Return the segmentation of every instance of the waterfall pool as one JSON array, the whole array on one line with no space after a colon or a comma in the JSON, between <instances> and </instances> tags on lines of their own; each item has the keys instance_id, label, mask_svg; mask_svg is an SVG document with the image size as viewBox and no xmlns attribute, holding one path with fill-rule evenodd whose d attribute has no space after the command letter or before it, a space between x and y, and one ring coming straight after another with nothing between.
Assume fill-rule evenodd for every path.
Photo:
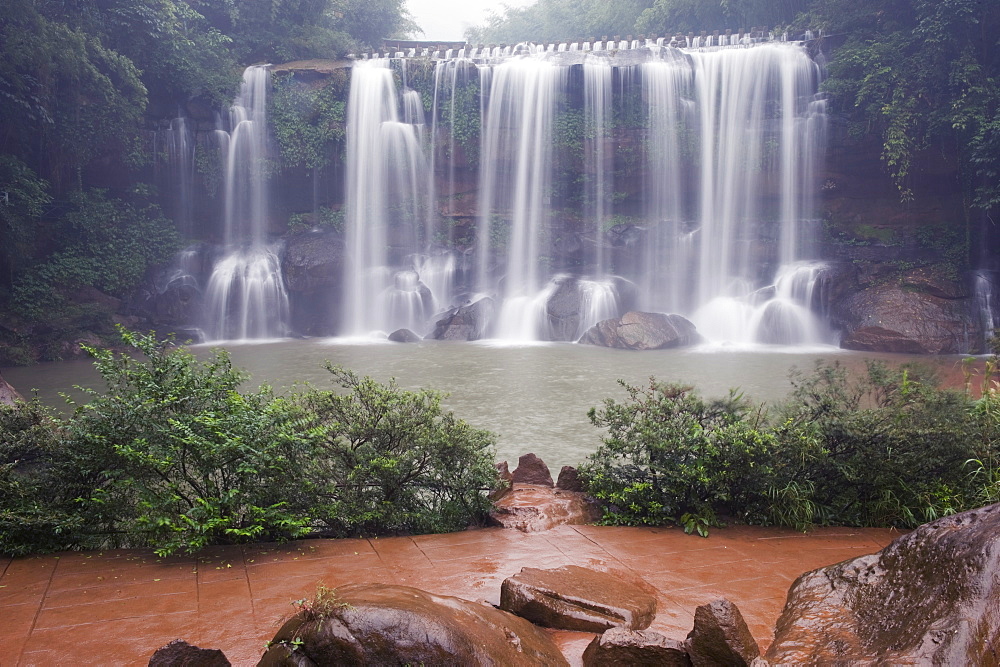
<instances>
[{"instance_id":1,"label":"waterfall pool","mask_svg":"<svg viewBox=\"0 0 1000 667\"><path fill-rule=\"evenodd\" d=\"M507 460L514 468L519 455L532 451L544 459L555 475L563 465L578 465L600 445L601 432L589 423L587 412L607 398L623 400L627 394L617 383L618 378L632 384L643 384L651 377L694 385L703 396L723 396L733 387L757 402L773 404L783 399L790 389L788 373L793 366L808 371L818 360L837 361L853 369L863 369L865 359L878 358L894 364L916 361L937 369L946 385L962 386L961 356L922 357L851 352L832 347L704 346L686 349L633 352L567 343L512 344L499 342L455 343L432 341L402 344L366 339L312 339L226 344L236 365L252 373L251 383L269 383L279 391L293 390L296 384L309 383L318 388L333 388L324 364L326 359L383 382L393 378L405 389L430 388L448 393L444 406L473 425L497 433L497 460ZM61 406L60 392L72 392L73 385L100 387L100 379L89 361L79 360L3 369L3 377L27 397L33 389L44 403ZM194 346L196 353L205 354L216 345Z\"/></svg>"}]
</instances>

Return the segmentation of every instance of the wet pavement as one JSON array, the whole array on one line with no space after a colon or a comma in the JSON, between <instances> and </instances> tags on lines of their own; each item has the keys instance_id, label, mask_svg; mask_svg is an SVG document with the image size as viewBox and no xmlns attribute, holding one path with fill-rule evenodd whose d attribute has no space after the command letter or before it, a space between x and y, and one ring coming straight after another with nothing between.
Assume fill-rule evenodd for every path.
<instances>
[{"instance_id":1,"label":"wet pavement","mask_svg":"<svg viewBox=\"0 0 1000 667\"><path fill-rule=\"evenodd\" d=\"M188 557L159 558L147 551L79 552L0 560L0 665L145 665L154 650L177 637L206 648L221 648L234 665L254 665L283 619L295 612L293 601L312 596L319 582L331 587L356 581L409 585L435 593L498 603L502 580L525 567L551 568L572 564L604 570L625 570L637 574L658 590L658 613L651 629L682 640L691 627L696 606L724 596L737 604L763 649L768 644L791 582L802 572L879 550L900 534L885 529L818 529L805 535L788 530L752 527L715 528L707 539L685 535L680 529L579 526L564 525L538 534L495 528L449 534L368 539L310 540L276 544L216 547ZM555 632L557 641L571 659L577 659L593 635Z\"/></svg>"}]
</instances>

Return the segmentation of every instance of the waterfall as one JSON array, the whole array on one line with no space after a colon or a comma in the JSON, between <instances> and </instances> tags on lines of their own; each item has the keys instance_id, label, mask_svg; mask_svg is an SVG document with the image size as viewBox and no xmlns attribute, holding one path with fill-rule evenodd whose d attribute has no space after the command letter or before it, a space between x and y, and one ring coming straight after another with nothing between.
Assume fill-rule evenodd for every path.
<instances>
[{"instance_id":1,"label":"waterfall","mask_svg":"<svg viewBox=\"0 0 1000 667\"><path fill-rule=\"evenodd\" d=\"M388 60L377 59L355 64L353 70L347 113L347 186L345 199L347 256L352 264L346 273L342 298L346 317L342 331L349 335L365 335L373 331L391 332L399 327L422 331L431 312L431 298L413 266L413 256L422 243L419 222L425 218L426 201L421 177L426 171L426 161L415 125L400 119L400 102Z\"/></svg>"},{"instance_id":2,"label":"waterfall","mask_svg":"<svg viewBox=\"0 0 1000 667\"><path fill-rule=\"evenodd\" d=\"M269 75L266 66L254 66L245 70L240 94L230 109L228 140L219 142L225 153L224 180L223 244L221 255L214 265L205 290L206 335L213 340L267 338L283 336L288 334L289 305L281 270L280 245L269 242L268 227L269 203L266 161L268 157L267 94Z\"/></svg>"},{"instance_id":3,"label":"waterfall","mask_svg":"<svg viewBox=\"0 0 1000 667\"><path fill-rule=\"evenodd\" d=\"M681 314L691 319L708 340L774 344L803 344L830 341L815 291L825 281L825 267L814 261L814 192L825 140L825 104L818 95L819 69L799 43L754 44L743 38L694 39L690 48L624 42L560 48L522 44L447 57L433 64L433 90L412 90L414 71L402 64L402 85L397 84L391 60L375 58L354 64L347 116L346 247L342 333L358 335L404 327L423 333L431 328L430 318L473 294L493 296L499 304L490 335L511 340L576 339L587 327L631 308ZM478 129L478 186L471 185L460 143L468 147L470 127ZM471 86L478 86L478 111L469 105ZM474 187L475 211L460 200ZM431 93L432 109L422 108Z\"/></svg>"},{"instance_id":4,"label":"waterfall","mask_svg":"<svg viewBox=\"0 0 1000 667\"><path fill-rule=\"evenodd\" d=\"M479 291L498 291L503 302L499 334L501 338L534 339L533 329L538 323L536 297L544 282L541 254L545 225L550 219L549 191L552 161L552 126L555 113L555 97L565 80L566 70L543 58L528 57L503 62L494 68L483 133L480 179L479 251L480 273ZM494 286L484 272L494 255L503 268L500 284Z\"/></svg>"},{"instance_id":5,"label":"waterfall","mask_svg":"<svg viewBox=\"0 0 1000 667\"><path fill-rule=\"evenodd\" d=\"M995 331L1000 325L1000 302L995 291L995 287L997 279L995 272L983 269L974 272L974 292L980 320L986 344L983 349L989 349L989 342Z\"/></svg>"},{"instance_id":6,"label":"waterfall","mask_svg":"<svg viewBox=\"0 0 1000 667\"><path fill-rule=\"evenodd\" d=\"M607 137L612 96L612 67L608 58L592 58L584 61L585 138L592 142L586 153L586 176L588 187L585 194L590 221L595 241L594 274L600 276L606 275L608 270L605 246L601 241L609 215L613 189L613 169L608 169L609 147Z\"/></svg>"}]
</instances>

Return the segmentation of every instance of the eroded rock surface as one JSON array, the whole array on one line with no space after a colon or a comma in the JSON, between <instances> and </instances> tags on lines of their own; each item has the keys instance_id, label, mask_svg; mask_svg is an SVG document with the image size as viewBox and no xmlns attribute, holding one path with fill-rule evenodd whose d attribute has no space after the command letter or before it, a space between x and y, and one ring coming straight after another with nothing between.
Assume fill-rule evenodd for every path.
<instances>
[{"instance_id":1,"label":"eroded rock surface","mask_svg":"<svg viewBox=\"0 0 1000 667\"><path fill-rule=\"evenodd\" d=\"M554 486L550 471L545 463L533 453L529 453L519 457L518 466L513 472L512 480L514 483L533 484L550 487Z\"/></svg>"},{"instance_id":2,"label":"eroded rock surface","mask_svg":"<svg viewBox=\"0 0 1000 667\"><path fill-rule=\"evenodd\" d=\"M889 544L882 551L802 574L793 585L766 657L772 663L804 664L859 663L958 665L1000 665L1000 519L1000 504L931 521Z\"/></svg>"},{"instance_id":3,"label":"eroded rock surface","mask_svg":"<svg viewBox=\"0 0 1000 667\"><path fill-rule=\"evenodd\" d=\"M680 315L631 311L621 317L605 320L592 327L580 338L579 343L623 349L640 350L660 349L680 347L697 344L701 339L693 323Z\"/></svg>"},{"instance_id":4,"label":"eroded rock surface","mask_svg":"<svg viewBox=\"0 0 1000 667\"><path fill-rule=\"evenodd\" d=\"M620 628L612 628L595 638L588 646L583 655L583 667L689 667L691 662L683 642L668 638L661 634L649 630L637 631Z\"/></svg>"},{"instance_id":5,"label":"eroded rock surface","mask_svg":"<svg viewBox=\"0 0 1000 667\"><path fill-rule=\"evenodd\" d=\"M728 600L720 599L696 608L693 629L688 635L686 642L687 651L694 667L713 667L719 665L729 665L740 667L750 664L761 655L758 645L736 605Z\"/></svg>"},{"instance_id":6,"label":"eroded rock surface","mask_svg":"<svg viewBox=\"0 0 1000 667\"><path fill-rule=\"evenodd\" d=\"M640 580L621 573L607 573L571 565L549 570L523 567L519 574L505 579L501 587L500 608L543 626L559 629L589 632L601 632L613 627L623 627L638 631L649 626L656 613L656 598Z\"/></svg>"},{"instance_id":7,"label":"eroded rock surface","mask_svg":"<svg viewBox=\"0 0 1000 667\"><path fill-rule=\"evenodd\" d=\"M550 488L546 486L523 484L512 484L509 490L494 493L491 497L495 502L495 508L490 514L494 522L498 525L528 533L539 532L551 529L559 525L581 525L595 523L601 516L600 507L593 499L583 493Z\"/></svg>"},{"instance_id":8,"label":"eroded rock surface","mask_svg":"<svg viewBox=\"0 0 1000 667\"><path fill-rule=\"evenodd\" d=\"M476 603L452 597L436 595L410 587L379 584L352 584L336 588L335 602L311 617L301 613L283 625L258 665L403 665L567 665L566 660L546 633L525 620L484 603Z\"/></svg>"},{"instance_id":9,"label":"eroded rock surface","mask_svg":"<svg viewBox=\"0 0 1000 667\"><path fill-rule=\"evenodd\" d=\"M222 651L217 649L204 649L179 639L175 639L155 652L148 662L149 667L230 667L231 664Z\"/></svg>"}]
</instances>

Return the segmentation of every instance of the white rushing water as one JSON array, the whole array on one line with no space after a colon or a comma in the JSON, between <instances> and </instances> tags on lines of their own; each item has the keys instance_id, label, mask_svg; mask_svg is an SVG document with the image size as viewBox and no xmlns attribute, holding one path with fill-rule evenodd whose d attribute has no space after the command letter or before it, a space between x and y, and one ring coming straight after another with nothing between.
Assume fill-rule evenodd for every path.
<instances>
[{"instance_id":1,"label":"white rushing water","mask_svg":"<svg viewBox=\"0 0 1000 667\"><path fill-rule=\"evenodd\" d=\"M818 95L819 69L801 45L789 43L684 48L638 44L584 44L548 49L527 45L440 57L428 71L404 59L370 58L353 64L346 114L346 162L344 167L345 265L343 280L329 299L339 304L341 336L362 337L407 328L424 335L444 311L487 294L495 300L487 336L513 341L574 340L599 321L633 309L682 314L710 341L746 344L817 344L832 340L815 289L825 274L811 244L815 182L825 142L825 107ZM267 180L266 67L248 68L225 135L224 241L205 289L206 334L209 339L273 338L289 334L289 306L281 271L281 247L271 244L268 226L271 214ZM416 90L430 76L434 95Z\"/></svg>"},{"instance_id":2,"label":"white rushing water","mask_svg":"<svg viewBox=\"0 0 1000 667\"><path fill-rule=\"evenodd\" d=\"M281 270L280 246L270 242L268 233L269 197L266 161L268 157L267 94L270 74L265 66L255 66L245 70L240 94L230 109L228 139L219 143L225 152L224 179L223 245L221 254L215 263L205 288L206 336L211 340L283 337L289 333L289 304Z\"/></svg>"}]
</instances>

